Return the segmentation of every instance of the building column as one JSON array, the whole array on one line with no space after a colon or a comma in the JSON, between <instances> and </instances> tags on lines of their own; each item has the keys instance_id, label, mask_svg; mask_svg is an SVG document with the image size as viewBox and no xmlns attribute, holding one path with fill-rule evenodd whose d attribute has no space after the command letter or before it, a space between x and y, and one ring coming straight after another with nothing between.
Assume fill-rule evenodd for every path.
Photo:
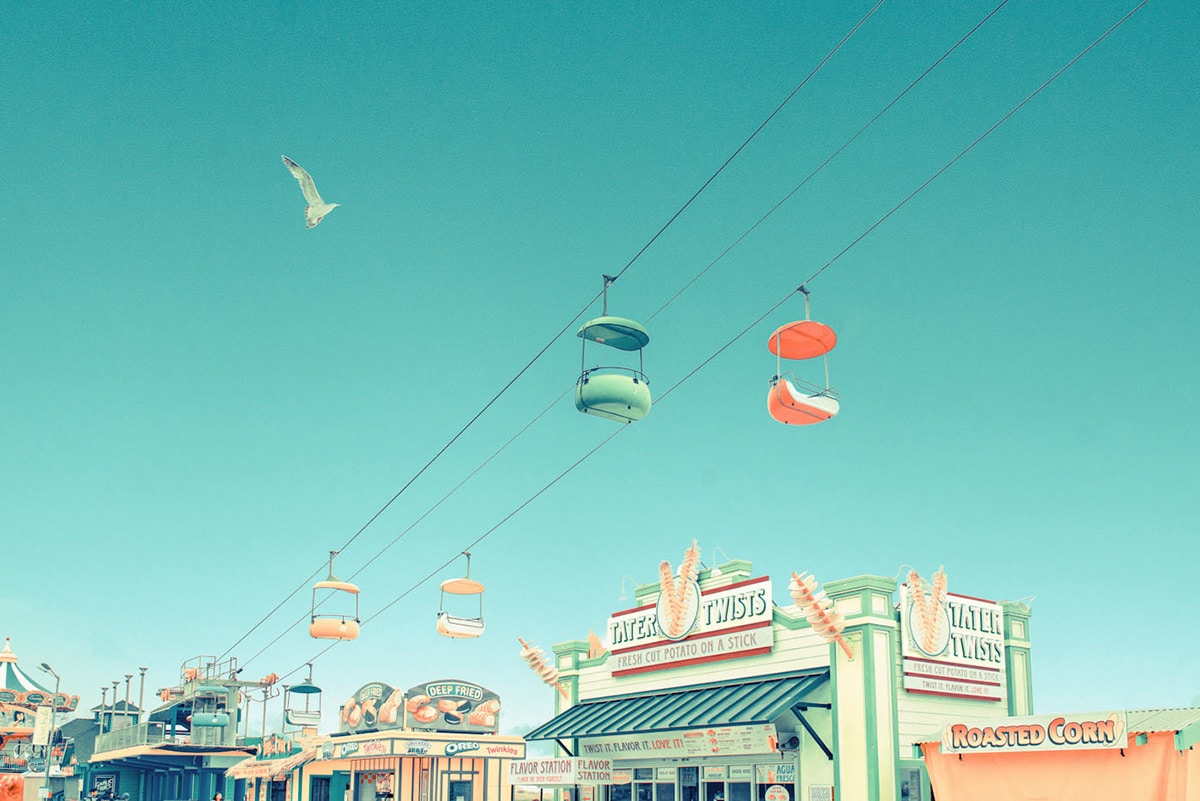
<instances>
[{"instance_id":1,"label":"building column","mask_svg":"<svg viewBox=\"0 0 1200 801\"><path fill-rule=\"evenodd\" d=\"M833 686L835 798L893 801L897 798L898 727L896 705L896 666L898 650L898 624L894 608L895 578L867 575L830 582L823 587L847 621L843 636L853 652L852 660L835 644L831 644L831 677Z\"/></svg>"},{"instance_id":2,"label":"building column","mask_svg":"<svg viewBox=\"0 0 1200 801\"><path fill-rule=\"evenodd\" d=\"M1021 602L1001 601L1004 623L1004 642L1007 683L1008 714L1012 716L1025 716L1034 714L1032 695L1031 659L1031 643L1029 633L1029 621L1032 609L1026 604Z\"/></svg>"}]
</instances>

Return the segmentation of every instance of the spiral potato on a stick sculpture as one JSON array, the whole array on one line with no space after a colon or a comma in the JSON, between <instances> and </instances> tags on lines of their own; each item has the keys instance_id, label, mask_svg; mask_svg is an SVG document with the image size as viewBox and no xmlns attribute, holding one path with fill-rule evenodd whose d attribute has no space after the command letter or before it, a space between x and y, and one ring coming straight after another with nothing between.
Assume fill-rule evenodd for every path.
<instances>
[{"instance_id":1,"label":"spiral potato on a stick sculpture","mask_svg":"<svg viewBox=\"0 0 1200 801\"><path fill-rule=\"evenodd\" d=\"M547 662L544 651L535 645L528 643L522 638L518 638L522 647L520 655L545 684L556 687L564 698L568 698L567 690L558 680L559 672L555 667Z\"/></svg>"},{"instance_id":2,"label":"spiral potato on a stick sculpture","mask_svg":"<svg viewBox=\"0 0 1200 801\"><path fill-rule=\"evenodd\" d=\"M845 627L844 617L836 608L834 601L828 597L812 574L800 575L793 571L789 591L795 603L803 612L816 633L829 642L836 642L842 649L848 659L853 660L853 652L841 634Z\"/></svg>"},{"instance_id":3,"label":"spiral potato on a stick sculpture","mask_svg":"<svg viewBox=\"0 0 1200 801\"><path fill-rule=\"evenodd\" d=\"M922 624L921 646L926 653L933 653L937 643L938 610L946 600L947 586L947 579L943 566L934 574L931 584L931 593L927 596L924 590L923 580L915 570L910 570L908 577L909 588L915 610Z\"/></svg>"},{"instance_id":4,"label":"spiral potato on a stick sculpture","mask_svg":"<svg viewBox=\"0 0 1200 801\"><path fill-rule=\"evenodd\" d=\"M693 540L684 557L677 575L673 575L669 563L665 560L660 563L660 590L665 599L668 637L679 638L684 632L687 599L690 586L697 580L700 555L697 541Z\"/></svg>"}]
</instances>

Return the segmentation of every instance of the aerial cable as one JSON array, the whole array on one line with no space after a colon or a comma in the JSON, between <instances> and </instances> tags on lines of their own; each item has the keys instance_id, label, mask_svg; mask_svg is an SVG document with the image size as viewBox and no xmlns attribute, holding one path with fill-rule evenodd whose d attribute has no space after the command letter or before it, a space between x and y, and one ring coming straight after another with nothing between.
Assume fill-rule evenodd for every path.
<instances>
[{"instance_id":1,"label":"aerial cable","mask_svg":"<svg viewBox=\"0 0 1200 801\"><path fill-rule=\"evenodd\" d=\"M407 589L361 622L360 626L364 627L452 564L461 556L462 550L471 550L519 513L628 427L628 423L619 427L571 464L487 530L457 552L449 559L418 580ZM333 641L318 653L280 678L286 678L326 653L342 641Z\"/></svg>"},{"instance_id":2,"label":"aerial cable","mask_svg":"<svg viewBox=\"0 0 1200 801\"><path fill-rule=\"evenodd\" d=\"M860 136L870 128L910 91L952 54L998 12L1010 0L1002 0L991 11L878 112L875 116L850 137L762 216L732 243L648 317L647 322L651 321L694 284L794 196L801 189L844 151Z\"/></svg>"},{"instance_id":3,"label":"aerial cable","mask_svg":"<svg viewBox=\"0 0 1200 801\"><path fill-rule=\"evenodd\" d=\"M617 280L634 264L659 237L723 171L763 129L823 67L845 44L872 15L883 4L884 0L879 0L810 72L757 128L695 192L650 239L616 275L612 277L612 281Z\"/></svg>"},{"instance_id":4,"label":"aerial cable","mask_svg":"<svg viewBox=\"0 0 1200 801\"><path fill-rule=\"evenodd\" d=\"M545 346L514 375L502 389L498 392L415 474L352 536L338 550L343 551L351 544L371 525L460 437L555 343L561 336L579 320L601 295L597 292L574 317L547 342ZM262 618L218 658L223 658L260 627L284 605L299 592L308 587L312 579L325 569L322 566L288 594L279 604Z\"/></svg>"},{"instance_id":5,"label":"aerial cable","mask_svg":"<svg viewBox=\"0 0 1200 801\"><path fill-rule=\"evenodd\" d=\"M981 142L1034 98L1147 4L1149 0L1141 2L1039 86L1031 93L926 180L808 278L802 285L806 285L819 276L834 263L875 229Z\"/></svg>"},{"instance_id":6,"label":"aerial cable","mask_svg":"<svg viewBox=\"0 0 1200 801\"><path fill-rule=\"evenodd\" d=\"M803 291L808 284L820 275L928 186L1052 83L1120 27L1147 4L1149 0L1143 0L1132 9L978 137L823 265L795 290L789 293L688 373L661 396L660 401L693 376L790 299L792 294ZM622 431L622 426L569 467L468 546L468 549L488 536ZM421 584L428 580L428 576L374 614L368 621L373 619L396 603ZM457 551L453 558L438 568L439 571L453 562L461 554ZM322 655L336 642L317 655ZM576 319L584 313L580 312Z\"/></svg>"},{"instance_id":7,"label":"aerial cable","mask_svg":"<svg viewBox=\"0 0 1200 801\"><path fill-rule=\"evenodd\" d=\"M815 272L807 281L791 291L693 369L660 396L659 402L709 364L718 356L783 305L797 292L806 293L806 285L831 266L891 216L1016 113L1147 4L1149 0L1144 0L1102 34L954 157ZM494 532L624 430L628 426L621 426L555 477L466 547L470 549ZM449 560L380 609L363 623L373 620L458 558L461 549ZM315 661L315 657L301 664ZM324 654L332 645L317 655Z\"/></svg>"},{"instance_id":8,"label":"aerial cable","mask_svg":"<svg viewBox=\"0 0 1200 801\"><path fill-rule=\"evenodd\" d=\"M540 412L534 417L430 507L352 574L347 578L354 579L376 560L381 557L392 547L497 457L562 400L572 389L573 385L568 387ZM242 667L246 666L285 636L293 629L309 619L311 614L307 613L288 626L273 639L243 663ZM277 606L272 612L279 611Z\"/></svg>"},{"instance_id":9,"label":"aerial cable","mask_svg":"<svg viewBox=\"0 0 1200 801\"><path fill-rule=\"evenodd\" d=\"M642 247L610 281L614 281L626 272L666 230L741 152L845 44L885 1L879 0L871 8L753 132ZM586 306L570 321L456 434L386 503L338 550L343 551L352 543L467 430L569 329L601 295L597 294L589 300ZM324 570L323 565L293 590L270 612L266 615L222 654L221 658L227 655L272 616L289 600L308 586L307 582Z\"/></svg>"}]
</instances>

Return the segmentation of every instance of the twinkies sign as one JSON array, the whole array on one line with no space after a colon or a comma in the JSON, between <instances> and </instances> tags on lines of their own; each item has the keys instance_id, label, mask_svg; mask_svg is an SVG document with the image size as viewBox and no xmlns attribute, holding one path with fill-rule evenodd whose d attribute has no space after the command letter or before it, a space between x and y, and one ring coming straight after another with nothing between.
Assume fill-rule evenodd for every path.
<instances>
[{"instance_id":1,"label":"twinkies sign","mask_svg":"<svg viewBox=\"0 0 1200 801\"><path fill-rule=\"evenodd\" d=\"M668 620L665 605L660 602L614 613L607 623L607 636L613 677L740 657L769 653L773 647L771 586L769 577L765 576L700 592L697 584L691 584L673 618ZM681 619L686 623L682 629L677 625Z\"/></svg>"},{"instance_id":2,"label":"twinkies sign","mask_svg":"<svg viewBox=\"0 0 1200 801\"><path fill-rule=\"evenodd\" d=\"M975 721L951 722L944 727L941 748L942 753L989 753L1025 751L1104 749L1117 749L1129 746L1125 713L1120 711L1066 715L1049 715L1006 718L995 721Z\"/></svg>"}]
</instances>

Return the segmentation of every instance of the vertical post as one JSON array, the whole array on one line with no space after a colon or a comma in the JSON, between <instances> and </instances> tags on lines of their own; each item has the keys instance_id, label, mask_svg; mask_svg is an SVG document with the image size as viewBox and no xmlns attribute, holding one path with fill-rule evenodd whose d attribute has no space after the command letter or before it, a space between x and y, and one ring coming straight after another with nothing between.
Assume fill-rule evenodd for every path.
<instances>
[{"instance_id":1,"label":"vertical post","mask_svg":"<svg viewBox=\"0 0 1200 801\"><path fill-rule=\"evenodd\" d=\"M116 730L115 718L116 716L116 706L118 694L119 680L115 680L111 682L112 684L112 716L110 722L110 730Z\"/></svg>"},{"instance_id":2,"label":"vertical post","mask_svg":"<svg viewBox=\"0 0 1200 801\"><path fill-rule=\"evenodd\" d=\"M107 694L108 690L107 687L102 687L102 703L99 718L99 734L103 734L105 731L105 714L107 710Z\"/></svg>"},{"instance_id":3,"label":"vertical post","mask_svg":"<svg viewBox=\"0 0 1200 801\"><path fill-rule=\"evenodd\" d=\"M130 685L132 674L124 674L126 686L125 701L126 705L123 716L125 719L125 728L129 728L131 724L130 717L130 706L129 702L130 696Z\"/></svg>"},{"instance_id":4,"label":"vertical post","mask_svg":"<svg viewBox=\"0 0 1200 801\"><path fill-rule=\"evenodd\" d=\"M145 677L148 667L139 667L140 678L139 699L139 723L142 723L141 718L144 713L144 701Z\"/></svg>"},{"instance_id":5,"label":"vertical post","mask_svg":"<svg viewBox=\"0 0 1200 801\"><path fill-rule=\"evenodd\" d=\"M61 681L59 675L46 663L42 663L39 667L43 671L55 677L55 691L50 705L51 711L50 729L47 742L45 756L46 762L45 771L44 798L49 800L52 796L50 781L51 763L56 725L56 717L57 703Z\"/></svg>"}]
</instances>

